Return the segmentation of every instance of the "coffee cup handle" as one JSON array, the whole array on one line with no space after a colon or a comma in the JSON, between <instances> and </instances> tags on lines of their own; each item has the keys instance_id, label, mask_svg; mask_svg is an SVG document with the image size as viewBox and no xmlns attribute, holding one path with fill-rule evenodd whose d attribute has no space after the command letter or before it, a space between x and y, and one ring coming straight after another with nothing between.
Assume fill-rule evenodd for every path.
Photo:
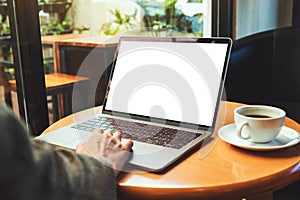
<instances>
[{"instance_id":1,"label":"coffee cup handle","mask_svg":"<svg viewBox=\"0 0 300 200\"><path fill-rule=\"evenodd\" d=\"M242 130L244 126L248 125L248 122L244 121L246 122L243 122L237 125L236 130L236 132L237 136L243 139L249 139L250 137L250 135L246 136L242 135Z\"/></svg>"}]
</instances>

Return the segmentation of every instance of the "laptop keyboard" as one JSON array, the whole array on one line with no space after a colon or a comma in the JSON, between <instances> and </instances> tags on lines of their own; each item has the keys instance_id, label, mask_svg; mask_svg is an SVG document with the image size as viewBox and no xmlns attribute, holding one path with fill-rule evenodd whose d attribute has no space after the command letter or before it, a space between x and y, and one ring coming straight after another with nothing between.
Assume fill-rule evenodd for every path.
<instances>
[{"instance_id":1,"label":"laptop keyboard","mask_svg":"<svg viewBox=\"0 0 300 200\"><path fill-rule=\"evenodd\" d=\"M122 137L126 139L130 139L141 142L172 148L179 149L201 135L201 133L195 133L187 131L152 125L135 122L132 122L119 119L109 118L101 116L96 117L91 119L87 121L77 124L71 127L79 130L83 130L92 132L96 129L101 128L105 130L109 129L113 131L119 131L122 133Z\"/></svg>"}]
</instances>

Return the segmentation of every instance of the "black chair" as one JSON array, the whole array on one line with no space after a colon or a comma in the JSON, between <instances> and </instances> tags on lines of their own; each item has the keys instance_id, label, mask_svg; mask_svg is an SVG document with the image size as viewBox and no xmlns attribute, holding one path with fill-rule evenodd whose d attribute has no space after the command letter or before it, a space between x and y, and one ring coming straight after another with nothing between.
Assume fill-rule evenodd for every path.
<instances>
[{"instance_id":1,"label":"black chair","mask_svg":"<svg viewBox=\"0 0 300 200\"><path fill-rule=\"evenodd\" d=\"M227 75L225 82L225 91L222 98L232 101L242 102L248 104L263 104L276 106L282 108L287 112L287 116L300 123L300 28L291 27L287 27L254 34L234 41ZM300 180L295 183L274 193L274 199L289 199L293 200L299 198L299 192Z\"/></svg>"},{"instance_id":2,"label":"black chair","mask_svg":"<svg viewBox=\"0 0 300 200\"><path fill-rule=\"evenodd\" d=\"M296 121L300 122L300 28L290 27L281 28L258 33L233 41L232 53L230 58L228 71L225 83L225 92L223 98L230 101L235 101L250 104L263 104L276 106L286 110L288 116Z\"/></svg>"}]
</instances>

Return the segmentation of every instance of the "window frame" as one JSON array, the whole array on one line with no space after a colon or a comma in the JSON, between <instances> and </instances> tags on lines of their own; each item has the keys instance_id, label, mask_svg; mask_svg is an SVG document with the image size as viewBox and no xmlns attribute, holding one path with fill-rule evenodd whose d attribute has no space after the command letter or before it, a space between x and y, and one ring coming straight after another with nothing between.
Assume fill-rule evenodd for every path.
<instances>
[{"instance_id":1,"label":"window frame","mask_svg":"<svg viewBox=\"0 0 300 200\"><path fill-rule=\"evenodd\" d=\"M38 5L37 0L8 0L7 3L8 13L10 26L11 42L13 54L13 58L17 88L18 103L20 116L25 122L28 129L30 129L32 134L36 135L40 134L43 130L49 126L49 120L47 103L45 85L43 60L38 10Z\"/></svg>"}]
</instances>

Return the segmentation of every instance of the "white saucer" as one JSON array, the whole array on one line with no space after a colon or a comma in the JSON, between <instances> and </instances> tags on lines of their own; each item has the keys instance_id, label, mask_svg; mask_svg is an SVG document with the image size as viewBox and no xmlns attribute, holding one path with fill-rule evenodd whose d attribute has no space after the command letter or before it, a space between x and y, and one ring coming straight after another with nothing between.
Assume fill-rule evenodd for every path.
<instances>
[{"instance_id":1,"label":"white saucer","mask_svg":"<svg viewBox=\"0 0 300 200\"><path fill-rule=\"evenodd\" d=\"M288 127L284 126L279 134L272 142L266 143L254 143L250 141L239 138L235 133L235 128L236 130L235 124L231 124L224 126L218 130L218 136L223 140L228 143L238 147L250 150L260 151L264 151L275 150L289 147L298 144L300 141L300 136L298 132Z\"/></svg>"}]
</instances>

